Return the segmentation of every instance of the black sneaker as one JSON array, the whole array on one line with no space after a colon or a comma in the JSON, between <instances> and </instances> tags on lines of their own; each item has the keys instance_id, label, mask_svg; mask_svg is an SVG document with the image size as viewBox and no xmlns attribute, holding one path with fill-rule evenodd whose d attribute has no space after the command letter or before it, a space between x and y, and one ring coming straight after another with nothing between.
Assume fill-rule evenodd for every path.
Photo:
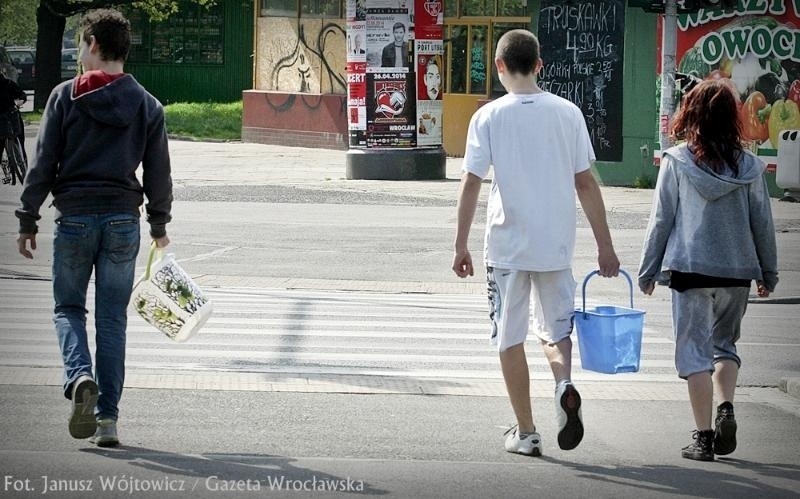
<instances>
[{"instance_id":1,"label":"black sneaker","mask_svg":"<svg viewBox=\"0 0 800 499\"><path fill-rule=\"evenodd\" d=\"M584 428L581 415L581 398L577 390L571 382L559 384L556 389L555 402L557 430L557 439L559 446L562 450L571 450L577 447L584 435Z\"/></svg>"},{"instance_id":2,"label":"black sneaker","mask_svg":"<svg viewBox=\"0 0 800 499\"><path fill-rule=\"evenodd\" d=\"M707 430L703 431L695 430L693 433L693 437L694 441L690 444L682 449L682 457L689 459L703 461L714 461L714 455L713 445L714 435L714 430Z\"/></svg>"},{"instance_id":3,"label":"black sneaker","mask_svg":"<svg viewBox=\"0 0 800 499\"><path fill-rule=\"evenodd\" d=\"M724 402L717 407L717 415L715 421L715 430L713 446L714 453L718 455L726 455L732 453L737 447L736 436L737 424L734 415L733 405L729 402Z\"/></svg>"}]
</instances>

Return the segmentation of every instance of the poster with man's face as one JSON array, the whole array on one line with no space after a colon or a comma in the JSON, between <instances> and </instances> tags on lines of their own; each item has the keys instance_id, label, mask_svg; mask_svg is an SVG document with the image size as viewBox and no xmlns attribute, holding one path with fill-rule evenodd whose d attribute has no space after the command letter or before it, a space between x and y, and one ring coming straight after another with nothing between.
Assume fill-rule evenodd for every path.
<instances>
[{"instance_id":1,"label":"poster with man's face","mask_svg":"<svg viewBox=\"0 0 800 499\"><path fill-rule=\"evenodd\" d=\"M366 21L349 21L347 31L347 62L366 62Z\"/></svg>"},{"instance_id":2,"label":"poster with man's face","mask_svg":"<svg viewBox=\"0 0 800 499\"><path fill-rule=\"evenodd\" d=\"M403 68L406 72L410 66L411 47L410 42L412 38L410 32L411 25L407 9L376 9L370 8L367 12L366 28L367 50L367 63L370 68Z\"/></svg>"},{"instance_id":3,"label":"poster with man's face","mask_svg":"<svg viewBox=\"0 0 800 499\"><path fill-rule=\"evenodd\" d=\"M443 80L443 44L442 40L416 40L415 42L417 85L417 92L418 100L441 100L442 96Z\"/></svg>"}]
</instances>

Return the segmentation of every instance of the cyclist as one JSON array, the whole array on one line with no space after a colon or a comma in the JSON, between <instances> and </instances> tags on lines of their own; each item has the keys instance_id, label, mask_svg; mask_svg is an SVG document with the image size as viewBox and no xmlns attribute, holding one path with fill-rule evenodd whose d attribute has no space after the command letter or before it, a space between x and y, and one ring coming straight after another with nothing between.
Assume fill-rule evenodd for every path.
<instances>
[{"instance_id":1,"label":"cyclist","mask_svg":"<svg viewBox=\"0 0 800 499\"><path fill-rule=\"evenodd\" d=\"M17 101L27 102L27 96L18 84L7 78L0 72L0 156L5 148L5 138L16 136L18 139L23 152L23 156L27 163L27 159L24 149L24 127L19 114L16 109Z\"/></svg>"}]
</instances>

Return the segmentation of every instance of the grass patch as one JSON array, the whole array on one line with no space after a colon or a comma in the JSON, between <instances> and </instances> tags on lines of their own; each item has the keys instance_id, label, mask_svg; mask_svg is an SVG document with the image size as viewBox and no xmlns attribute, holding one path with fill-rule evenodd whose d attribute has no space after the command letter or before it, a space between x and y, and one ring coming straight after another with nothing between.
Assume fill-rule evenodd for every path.
<instances>
[{"instance_id":1,"label":"grass patch","mask_svg":"<svg viewBox=\"0 0 800 499\"><path fill-rule=\"evenodd\" d=\"M42 116L42 111L32 111L30 112L22 112L20 113L23 120L26 124L35 123L40 123Z\"/></svg>"},{"instance_id":2,"label":"grass patch","mask_svg":"<svg viewBox=\"0 0 800 499\"><path fill-rule=\"evenodd\" d=\"M242 101L230 103L176 103L165 106L166 126L169 134L197 139L241 140L242 114Z\"/></svg>"},{"instance_id":3,"label":"grass patch","mask_svg":"<svg viewBox=\"0 0 800 499\"><path fill-rule=\"evenodd\" d=\"M633 182L632 187L639 189L653 189L656 183L656 179L649 175L640 175L635 178Z\"/></svg>"}]
</instances>

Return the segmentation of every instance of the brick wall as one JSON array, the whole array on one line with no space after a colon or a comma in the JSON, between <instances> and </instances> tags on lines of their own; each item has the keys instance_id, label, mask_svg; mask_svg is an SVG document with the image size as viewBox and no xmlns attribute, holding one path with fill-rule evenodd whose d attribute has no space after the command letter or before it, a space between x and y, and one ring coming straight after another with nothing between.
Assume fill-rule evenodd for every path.
<instances>
[{"instance_id":1,"label":"brick wall","mask_svg":"<svg viewBox=\"0 0 800 499\"><path fill-rule=\"evenodd\" d=\"M347 149L348 140L346 106L346 96L336 94L313 94L252 90L243 91L243 110L242 141L249 142L318 148Z\"/></svg>"},{"instance_id":2,"label":"brick wall","mask_svg":"<svg viewBox=\"0 0 800 499\"><path fill-rule=\"evenodd\" d=\"M242 140L246 142L283 145L297 147L303 147L344 150L348 149L347 135L339 133L306 131L251 127L242 127Z\"/></svg>"}]
</instances>

